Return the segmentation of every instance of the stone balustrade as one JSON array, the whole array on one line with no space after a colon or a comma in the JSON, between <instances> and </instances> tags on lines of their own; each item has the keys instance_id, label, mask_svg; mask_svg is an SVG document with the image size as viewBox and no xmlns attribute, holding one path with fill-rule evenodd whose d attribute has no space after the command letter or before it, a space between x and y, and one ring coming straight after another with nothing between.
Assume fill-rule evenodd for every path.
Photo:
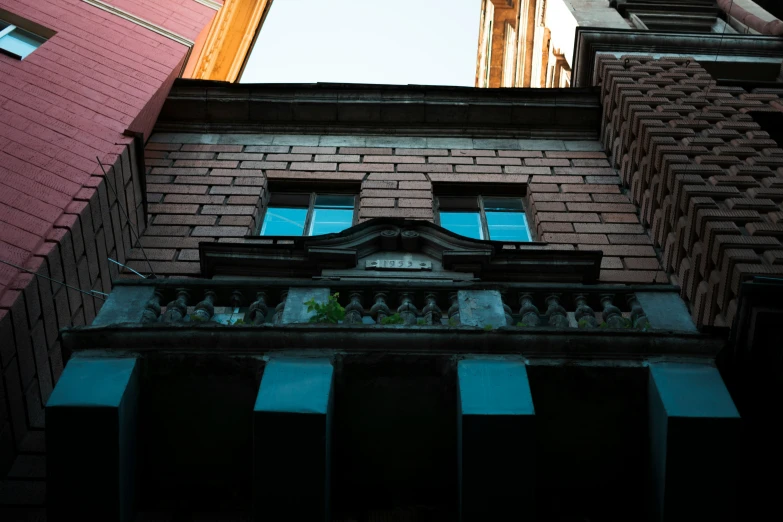
<instances>
[{"instance_id":1,"label":"stone balustrade","mask_svg":"<svg viewBox=\"0 0 783 522\"><path fill-rule=\"evenodd\" d=\"M344 311L344 317L338 321L341 325L426 326L454 327L458 326L578 329L630 329L644 331L655 329L693 331L692 323L677 316L688 312L674 290L659 286L644 287L601 285L556 285L455 283L429 282L402 285L398 283L359 284L342 281L315 282L309 286L282 281L220 281L165 280L119 284L96 321L97 325L126 323L159 324L196 324L207 323L231 326L287 325L299 323L320 322L306 304L311 300L323 304L333 295Z\"/></svg>"}]
</instances>

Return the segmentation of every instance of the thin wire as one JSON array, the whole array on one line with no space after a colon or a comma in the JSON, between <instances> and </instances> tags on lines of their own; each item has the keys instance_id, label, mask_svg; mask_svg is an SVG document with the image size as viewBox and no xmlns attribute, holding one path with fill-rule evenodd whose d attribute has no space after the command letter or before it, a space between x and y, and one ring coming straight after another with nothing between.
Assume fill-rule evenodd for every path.
<instances>
[{"instance_id":1,"label":"thin wire","mask_svg":"<svg viewBox=\"0 0 783 522\"><path fill-rule=\"evenodd\" d=\"M126 222L135 238L135 242L137 242L141 250L148 265L153 278L156 278L154 270L147 256L143 246L140 241L139 236L136 232L135 229L130 221L128 213L125 211L120 203L120 199L116 191L110 181L107 173L99 157L95 156L103 172L107 184L117 200L118 206L126 218Z\"/></svg>"},{"instance_id":2,"label":"thin wire","mask_svg":"<svg viewBox=\"0 0 783 522\"><path fill-rule=\"evenodd\" d=\"M64 282L42 275L36 273L28 269L0 259L0 263L2 263L33 275L37 277L46 279L50 281L61 285L65 287L87 295L105 300L108 294L94 290L86 291L76 287L74 287Z\"/></svg>"},{"instance_id":3,"label":"thin wire","mask_svg":"<svg viewBox=\"0 0 783 522\"><path fill-rule=\"evenodd\" d=\"M146 276L133 269L128 266L121 263L109 257L108 260L109 261L129 270L130 271L144 279L146 279Z\"/></svg>"},{"instance_id":4,"label":"thin wire","mask_svg":"<svg viewBox=\"0 0 783 522\"><path fill-rule=\"evenodd\" d=\"M721 34L721 38L719 42L719 46L716 53L715 59L715 63L717 62L718 58L726 32L726 30L729 24L724 21L724 26L723 30ZM734 0L731 0L731 3L728 8L726 14L727 16L731 16L730 13L734 3Z\"/></svg>"}]
</instances>

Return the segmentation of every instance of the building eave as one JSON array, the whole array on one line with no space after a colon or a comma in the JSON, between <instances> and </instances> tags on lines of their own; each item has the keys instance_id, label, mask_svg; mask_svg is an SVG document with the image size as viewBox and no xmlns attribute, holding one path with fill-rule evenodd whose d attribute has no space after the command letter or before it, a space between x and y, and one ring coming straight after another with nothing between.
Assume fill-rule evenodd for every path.
<instances>
[{"instance_id":1,"label":"building eave","mask_svg":"<svg viewBox=\"0 0 783 522\"><path fill-rule=\"evenodd\" d=\"M175 84L162 110L156 130L180 132L267 132L286 133L316 132L323 134L354 132L373 134L399 134L457 136L482 136L527 138L550 137L596 139L600 126L601 108L598 92L592 88L578 89L480 89L469 87L374 85L317 83L313 84L229 84L221 82L178 79Z\"/></svg>"},{"instance_id":2,"label":"building eave","mask_svg":"<svg viewBox=\"0 0 783 522\"><path fill-rule=\"evenodd\" d=\"M783 60L783 39L771 36L733 34L636 31L587 27L577 27L575 35L575 39L572 74L572 85L576 88L584 88L596 84L595 58L598 53L611 53L619 56L625 54L643 54L655 57L666 56L691 56L698 60L741 62L757 62L782 64Z\"/></svg>"}]
</instances>

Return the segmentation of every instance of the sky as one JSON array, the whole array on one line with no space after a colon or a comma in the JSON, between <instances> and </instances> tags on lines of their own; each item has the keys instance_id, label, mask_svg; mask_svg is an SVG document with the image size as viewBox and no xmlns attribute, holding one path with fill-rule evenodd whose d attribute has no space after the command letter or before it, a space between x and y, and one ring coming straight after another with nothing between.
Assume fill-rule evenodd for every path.
<instances>
[{"instance_id":1,"label":"sky","mask_svg":"<svg viewBox=\"0 0 783 522\"><path fill-rule=\"evenodd\" d=\"M313 83L318 82L474 86L481 0L274 0L248 61L241 79L241 83Z\"/></svg>"}]
</instances>

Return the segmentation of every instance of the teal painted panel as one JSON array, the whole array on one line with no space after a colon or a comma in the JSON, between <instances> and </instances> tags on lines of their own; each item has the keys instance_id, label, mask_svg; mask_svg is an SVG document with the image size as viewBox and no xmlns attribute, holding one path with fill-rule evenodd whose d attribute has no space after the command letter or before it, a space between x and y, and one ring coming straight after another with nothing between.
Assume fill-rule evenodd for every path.
<instances>
[{"instance_id":1,"label":"teal painted panel","mask_svg":"<svg viewBox=\"0 0 783 522\"><path fill-rule=\"evenodd\" d=\"M525 364L520 361L490 360L473 359L459 361L458 368L460 402L462 415L535 415L534 407Z\"/></svg>"},{"instance_id":2,"label":"teal painted panel","mask_svg":"<svg viewBox=\"0 0 783 522\"><path fill-rule=\"evenodd\" d=\"M281 359L269 361L265 368L255 405L254 412L284 412L310 414L326 414L328 409L330 392L332 383L333 369L331 362L325 359Z\"/></svg>"},{"instance_id":3,"label":"teal painted panel","mask_svg":"<svg viewBox=\"0 0 783 522\"><path fill-rule=\"evenodd\" d=\"M119 407L136 365L136 358L73 358L67 364L46 406L47 408L58 407Z\"/></svg>"},{"instance_id":4,"label":"teal painted panel","mask_svg":"<svg viewBox=\"0 0 783 522\"><path fill-rule=\"evenodd\" d=\"M717 369L711 366L695 364L665 363L658 363L650 365L650 375L654 382L667 416L672 417L726 418L739 418L739 414Z\"/></svg>"}]
</instances>

